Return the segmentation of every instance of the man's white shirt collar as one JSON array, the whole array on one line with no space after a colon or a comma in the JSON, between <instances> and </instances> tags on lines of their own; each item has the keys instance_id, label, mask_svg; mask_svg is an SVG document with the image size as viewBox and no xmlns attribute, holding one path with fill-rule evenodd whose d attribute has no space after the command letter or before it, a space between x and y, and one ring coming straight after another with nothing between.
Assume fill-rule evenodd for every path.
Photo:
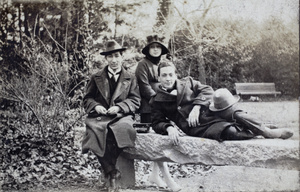
<instances>
[{"instance_id":1,"label":"man's white shirt collar","mask_svg":"<svg viewBox=\"0 0 300 192\"><path fill-rule=\"evenodd\" d=\"M118 80L121 70L121 68L115 72L109 67L108 68L109 73L108 74L110 79L113 75L114 75L116 82Z\"/></svg>"}]
</instances>

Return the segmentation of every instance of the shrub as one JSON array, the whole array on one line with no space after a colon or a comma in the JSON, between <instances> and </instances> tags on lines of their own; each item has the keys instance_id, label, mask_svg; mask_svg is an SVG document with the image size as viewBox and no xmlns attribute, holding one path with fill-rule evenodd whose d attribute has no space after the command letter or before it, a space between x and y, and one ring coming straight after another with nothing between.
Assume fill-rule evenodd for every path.
<instances>
[{"instance_id":1,"label":"shrub","mask_svg":"<svg viewBox=\"0 0 300 192\"><path fill-rule=\"evenodd\" d=\"M83 156L79 148L74 144L75 132L75 126L83 126L82 119L84 113L79 107L82 101L80 89L70 99L70 92L81 86L71 87L73 78L80 79L77 75L85 76L79 73L70 74L70 65L66 61L58 62L48 49L41 42L30 40L24 48L20 49L16 49L18 55L24 62L19 64L26 72L26 73L15 70L10 71L11 76L8 74L1 78L1 111L0 115L1 121L0 138L2 167L1 168L3 184L3 189L19 189L23 190L38 185L54 185L62 181L75 180L81 181L92 178L93 179L97 178L99 173L99 166L97 160L94 156L88 155ZM77 107L72 109L72 105Z\"/></svg>"}]
</instances>

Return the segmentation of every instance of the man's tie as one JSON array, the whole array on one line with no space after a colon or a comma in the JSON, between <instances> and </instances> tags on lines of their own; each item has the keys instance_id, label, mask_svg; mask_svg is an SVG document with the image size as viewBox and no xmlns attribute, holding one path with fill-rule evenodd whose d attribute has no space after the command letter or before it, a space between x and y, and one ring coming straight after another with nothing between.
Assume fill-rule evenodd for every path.
<instances>
[{"instance_id":1,"label":"man's tie","mask_svg":"<svg viewBox=\"0 0 300 192\"><path fill-rule=\"evenodd\" d=\"M118 75L122 72L120 71L116 73L115 74L109 71L107 71L111 74L111 78L110 78L112 81L116 83L117 81L117 75Z\"/></svg>"}]
</instances>

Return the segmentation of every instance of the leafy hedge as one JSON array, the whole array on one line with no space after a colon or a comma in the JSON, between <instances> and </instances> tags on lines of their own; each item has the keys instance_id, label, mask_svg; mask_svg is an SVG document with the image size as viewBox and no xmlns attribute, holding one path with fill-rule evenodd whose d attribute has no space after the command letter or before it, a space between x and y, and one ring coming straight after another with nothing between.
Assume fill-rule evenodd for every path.
<instances>
[{"instance_id":1,"label":"leafy hedge","mask_svg":"<svg viewBox=\"0 0 300 192\"><path fill-rule=\"evenodd\" d=\"M58 186L60 184L64 182L85 182L89 180L97 179L100 173L99 164L94 155L82 155L78 146L74 144L74 129L71 129L66 132L59 130L48 130L47 136L41 137L37 134L33 132L25 132L26 127L35 126L34 124L24 121L14 112L16 109L16 102L15 104L6 108L6 111L0 111L1 127L0 131L1 161L1 179L3 184L2 189L10 189L25 190L29 188L36 187Z\"/></svg>"},{"instance_id":2,"label":"leafy hedge","mask_svg":"<svg viewBox=\"0 0 300 192\"><path fill-rule=\"evenodd\" d=\"M12 189L25 190L28 188L40 186L53 186L58 185L63 182L73 181L84 182L90 179L97 179L100 171L97 159L92 155L82 155L78 145L74 145L75 139L75 127L83 126L82 119L84 113L81 107L84 81L85 81L86 71L78 69L74 69L74 62L66 60L60 62L47 47L39 40L28 39L22 47L18 47L14 50L22 62L18 63L19 68L9 68L11 65L5 65L0 80L0 86L1 90L0 101L1 108L0 115L1 123L0 128L1 172L2 188L8 190Z\"/></svg>"}]
</instances>

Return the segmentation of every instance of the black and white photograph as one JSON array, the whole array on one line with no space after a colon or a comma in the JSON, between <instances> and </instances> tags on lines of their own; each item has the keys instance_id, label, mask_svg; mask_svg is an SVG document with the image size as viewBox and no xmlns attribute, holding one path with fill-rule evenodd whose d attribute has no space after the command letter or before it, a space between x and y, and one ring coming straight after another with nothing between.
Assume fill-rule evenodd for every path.
<instances>
[{"instance_id":1,"label":"black and white photograph","mask_svg":"<svg viewBox=\"0 0 300 192\"><path fill-rule=\"evenodd\" d=\"M0 192L197 192L300 192L299 104L300 98L299 63L299 0L294 0L1 0L0 9Z\"/></svg>"}]
</instances>

